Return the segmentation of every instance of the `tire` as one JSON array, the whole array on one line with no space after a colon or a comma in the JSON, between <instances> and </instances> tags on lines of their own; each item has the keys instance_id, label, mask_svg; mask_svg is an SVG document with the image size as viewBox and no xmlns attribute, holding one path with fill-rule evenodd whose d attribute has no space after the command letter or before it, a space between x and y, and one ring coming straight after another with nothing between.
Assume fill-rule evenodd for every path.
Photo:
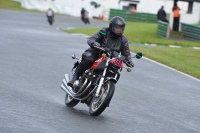
<instances>
[{"instance_id":1,"label":"tire","mask_svg":"<svg viewBox=\"0 0 200 133\"><path fill-rule=\"evenodd\" d=\"M105 84L101 86L105 88L101 88L100 97L100 98L93 97L93 98L90 104L89 112L91 116L99 116L106 108L109 104L111 100L115 90L115 83L111 81L109 81ZM99 106L97 107L94 106ZM103 98L105 99L102 99Z\"/></svg>"},{"instance_id":2,"label":"tire","mask_svg":"<svg viewBox=\"0 0 200 133\"><path fill-rule=\"evenodd\" d=\"M79 102L79 100L73 99L67 92L65 98L65 103L67 107L72 107L76 106Z\"/></svg>"}]
</instances>

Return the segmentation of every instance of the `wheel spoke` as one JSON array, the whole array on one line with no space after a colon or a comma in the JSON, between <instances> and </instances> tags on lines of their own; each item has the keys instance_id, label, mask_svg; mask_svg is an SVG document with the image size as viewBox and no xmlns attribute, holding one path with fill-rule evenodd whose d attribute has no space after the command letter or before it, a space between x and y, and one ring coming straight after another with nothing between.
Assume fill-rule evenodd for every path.
<instances>
[{"instance_id":1,"label":"wheel spoke","mask_svg":"<svg viewBox=\"0 0 200 133\"><path fill-rule=\"evenodd\" d=\"M98 98L96 97L92 102L92 108L90 108L94 111L96 111L101 105L104 101L107 95L109 90L109 86L107 84L106 86L102 86L102 88L100 92L100 96Z\"/></svg>"}]
</instances>

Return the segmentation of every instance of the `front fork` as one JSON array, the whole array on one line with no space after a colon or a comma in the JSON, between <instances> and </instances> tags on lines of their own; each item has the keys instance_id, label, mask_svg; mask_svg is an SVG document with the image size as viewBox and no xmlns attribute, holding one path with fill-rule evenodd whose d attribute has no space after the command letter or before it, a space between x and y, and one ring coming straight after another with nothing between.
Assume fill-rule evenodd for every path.
<instances>
[{"instance_id":1,"label":"front fork","mask_svg":"<svg viewBox=\"0 0 200 133\"><path fill-rule=\"evenodd\" d=\"M98 85L97 92L96 90L95 97L99 97L99 95L101 88L103 84L104 79L106 74L108 65L110 60L108 59L106 63L106 66L103 72L102 76Z\"/></svg>"}]
</instances>

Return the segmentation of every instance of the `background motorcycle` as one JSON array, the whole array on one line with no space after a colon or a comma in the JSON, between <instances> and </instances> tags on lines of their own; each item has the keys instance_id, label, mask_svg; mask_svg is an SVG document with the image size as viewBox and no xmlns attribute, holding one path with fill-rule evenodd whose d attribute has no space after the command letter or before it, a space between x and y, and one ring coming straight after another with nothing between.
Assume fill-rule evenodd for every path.
<instances>
[{"instance_id":1,"label":"background motorcycle","mask_svg":"<svg viewBox=\"0 0 200 133\"><path fill-rule=\"evenodd\" d=\"M52 24L53 26L54 18L53 16L47 16L47 20L51 26Z\"/></svg>"},{"instance_id":2,"label":"background motorcycle","mask_svg":"<svg viewBox=\"0 0 200 133\"><path fill-rule=\"evenodd\" d=\"M87 23L90 24L88 13L89 12L85 12L83 18L84 23L87 24Z\"/></svg>"},{"instance_id":3,"label":"background motorcycle","mask_svg":"<svg viewBox=\"0 0 200 133\"><path fill-rule=\"evenodd\" d=\"M128 63L125 57L114 51L112 52L107 48L98 47L94 47L96 48L103 52L102 57L101 57L94 62L91 68L87 69L83 75L77 80L74 82L73 87L68 86L67 83L69 81L69 77L68 74L65 74L64 78L61 85L61 89L65 91L66 92L65 101L66 106L71 107L72 107L76 106L79 102L84 103L88 106L89 106L89 111L90 115L94 116L98 116L99 115L104 111L106 107L108 107L114 93L115 89L115 85L119 79L120 77L120 73L122 70L122 68L125 68L129 73L132 69L124 66L124 62L127 66L129 64ZM74 59L78 59L78 61L74 63L74 66L72 70L76 68L79 64L81 60L74 55L71 57ZM138 52L133 58L135 58L139 59L142 57L142 53Z\"/></svg>"}]
</instances>

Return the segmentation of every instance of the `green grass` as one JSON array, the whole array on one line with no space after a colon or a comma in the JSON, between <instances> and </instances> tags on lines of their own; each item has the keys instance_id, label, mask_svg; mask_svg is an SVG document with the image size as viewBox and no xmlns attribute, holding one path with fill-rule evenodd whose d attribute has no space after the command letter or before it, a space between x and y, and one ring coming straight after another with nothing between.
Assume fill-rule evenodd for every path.
<instances>
[{"instance_id":1,"label":"green grass","mask_svg":"<svg viewBox=\"0 0 200 133\"><path fill-rule=\"evenodd\" d=\"M35 12L39 12L41 11L32 10L28 10L21 7L21 3L19 2L17 2L9 0L0 0L0 9L4 9L15 10L22 11Z\"/></svg>"},{"instance_id":2,"label":"green grass","mask_svg":"<svg viewBox=\"0 0 200 133\"><path fill-rule=\"evenodd\" d=\"M0 0L0 8L2 9L6 9L19 10L23 10L25 9L21 8L21 3L9 0Z\"/></svg>"},{"instance_id":3,"label":"green grass","mask_svg":"<svg viewBox=\"0 0 200 133\"><path fill-rule=\"evenodd\" d=\"M180 40L170 40L163 38L161 38L157 37L157 24L146 23L128 22L127 21L126 27L124 35L128 38L130 44L131 43L143 43L141 44L147 43L151 44L166 45L164 46L171 45L188 46L193 46L200 47L200 42L196 42ZM72 33L82 33L90 35L92 35L97 32L100 28L82 28L78 29L75 29L67 30L67 32Z\"/></svg>"},{"instance_id":4,"label":"green grass","mask_svg":"<svg viewBox=\"0 0 200 133\"><path fill-rule=\"evenodd\" d=\"M174 48L158 46L159 47L147 47L135 46L131 46L131 51L135 52L139 52L139 51L143 52L144 56L157 61L161 63L165 64L177 70L181 71L198 78L199 80L200 78L200 50L196 50L191 48Z\"/></svg>"},{"instance_id":5,"label":"green grass","mask_svg":"<svg viewBox=\"0 0 200 133\"><path fill-rule=\"evenodd\" d=\"M126 29L124 35L129 38L129 43L144 43L157 44L161 45L156 47L136 46L131 46L131 51L136 52L141 51L144 55L144 56L159 62L167 65L180 71L184 72L197 78L200 79L200 66L199 68L200 62L200 50L196 50L189 47L194 46L200 47L200 42L181 41L164 39L160 38L156 36L157 26L157 24L139 23L127 23ZM65 32L74 33L83 33L91 36L101 29L99 28L81 28L79 29L74 29L68 30ZM165 47L168 45L169 45L190 46L188 47L179 48L175 48Z\"/></svg>"}]
</instances>

